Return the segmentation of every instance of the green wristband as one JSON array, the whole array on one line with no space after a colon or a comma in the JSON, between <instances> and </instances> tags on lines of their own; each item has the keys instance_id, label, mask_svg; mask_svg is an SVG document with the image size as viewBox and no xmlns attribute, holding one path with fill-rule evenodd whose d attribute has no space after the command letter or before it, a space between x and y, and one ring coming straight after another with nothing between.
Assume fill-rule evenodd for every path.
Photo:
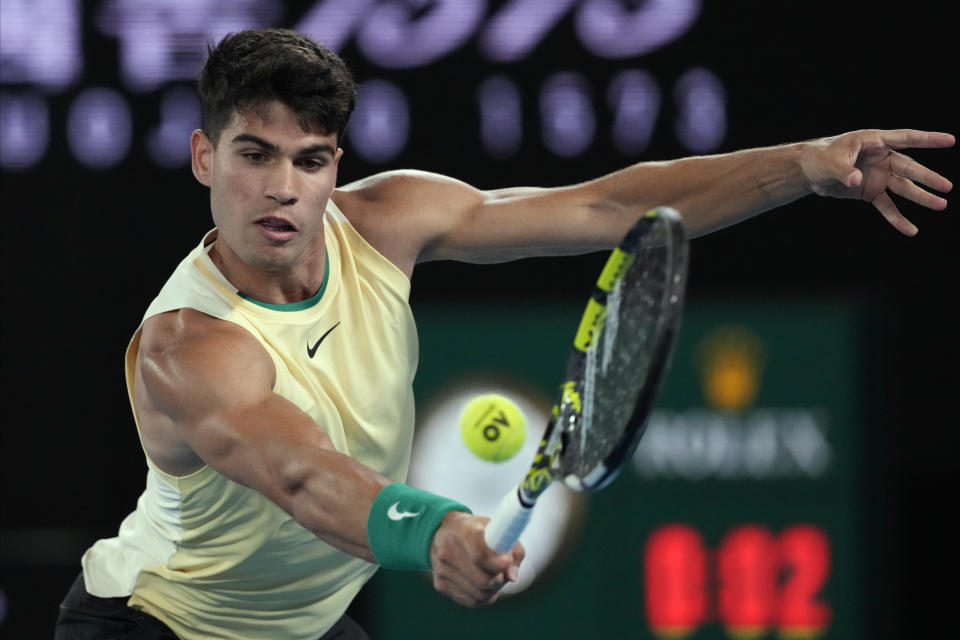
<instances>
[{"instance_id":1,"label":"green wristband","mask_svg":"<svg viewBox=\"0 0 960 640\"><path fill-rule=\"evenodd\" d=\"M368 515L367 530L369 545L378 563L386 569L431 570L430 549L434 535L442 520L449 511L458 510L472 513L469 508L458 502L398 482L385 486L376 497Z\"/></svg>"}]
</instances>

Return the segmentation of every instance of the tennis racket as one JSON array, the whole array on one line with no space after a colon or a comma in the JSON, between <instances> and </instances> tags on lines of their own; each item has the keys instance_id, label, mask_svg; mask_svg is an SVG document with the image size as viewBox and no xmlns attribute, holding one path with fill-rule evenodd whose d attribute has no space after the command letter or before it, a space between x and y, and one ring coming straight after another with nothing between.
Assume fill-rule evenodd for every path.
<instances>
[{"instance_id":1,"label":"tennis racket","mask_svg":"<svg viewBox=\"0 0 960 640\"><path fill-rule=\"evenodd\" d=\"M562 478L566 485L577 491L597 491L615 478L624 462L631 456L641 438L668 365L682 309L687 269L688 247L680 215L669 207L660 207L646 213L626 234L618 247L610 255L598 279L576 333L559 398L531 466L520 485L502 499L485 529L485 541L490 548L503 554L513 548L530 519L536 501L555 479Z\"/></svg>"}]
</instances>

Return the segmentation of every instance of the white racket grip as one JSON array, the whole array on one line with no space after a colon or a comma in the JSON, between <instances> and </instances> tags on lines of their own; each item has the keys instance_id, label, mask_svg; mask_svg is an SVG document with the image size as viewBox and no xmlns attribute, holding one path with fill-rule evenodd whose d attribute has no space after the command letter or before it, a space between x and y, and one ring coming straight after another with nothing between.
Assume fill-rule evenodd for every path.
<instances>
[{"instance_id":1,"label":"white racket grip","mask_svg":"<svg viewBox=\"0 0 960 640\"><path fill-rule=\"evenodd\" d=\"M528 507L523 505L520 501L517 489L513 489L505 495L493 513L485 530L485 541L488 547L500 553L505 553L511 550L529 521L533 511L533 506Z\"/></svg>"}]
</instances>

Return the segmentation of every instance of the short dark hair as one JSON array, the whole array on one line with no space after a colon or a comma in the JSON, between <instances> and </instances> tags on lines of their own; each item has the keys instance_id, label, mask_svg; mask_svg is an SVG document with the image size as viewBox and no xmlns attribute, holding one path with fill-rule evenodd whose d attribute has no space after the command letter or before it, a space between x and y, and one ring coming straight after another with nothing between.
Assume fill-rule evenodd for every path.
<instances>
[{"instance_id":1,"label":"short dark hair","mask_svg":"<svg viewBox=\"0 0 960 640\"><path fill-rule=\"evenodd\" d=\"M347 123L356 102L356 87L352 74L339 56L306 36L289 29L266 28L229 34L214 47L208 47L208 58L199 76L199 91L203 107L203 130L215 146L223 129L228 126L234 114L264 106L268 102L276 100L288 106L297 114L298 122L305 131L319 130L325 135L336 134L338 143L342 140Z\"/></svg>"}]
</instances>

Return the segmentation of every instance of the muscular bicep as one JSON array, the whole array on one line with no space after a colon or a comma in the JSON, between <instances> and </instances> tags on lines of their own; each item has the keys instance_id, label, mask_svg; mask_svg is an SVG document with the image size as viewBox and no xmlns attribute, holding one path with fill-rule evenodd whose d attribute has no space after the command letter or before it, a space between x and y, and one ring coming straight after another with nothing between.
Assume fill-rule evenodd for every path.
<instances>
[{"instance_id":1,"label":"muscular bicep","mask_svg":"<svg viewBox=\"0 0 960 640\"><path fill-rule=\"evenodd\" d=\"M191 312L181 319L184 327L174 327L168 336L149 340L141 354L143 383L151 403L175 425L178 435L203 462L234 481L258 491L294 517L302 525L333 545L366 559L372 559L366 540L366 512L362 505L371 503L387 479L335 450L324 429L291 402L273 392L274 368L269 356L256 340L240 327Z\"/></svg>"},{"instance_id":2,"label":"muscular bicep","mask_svg":"<svg viewBox=\"0 0 960 640\"><path fill-rule=\"evenodd\" d=\"M265 434L281 430L276 424L296 425L287 429L283 439L312 437L317 425L298 424L310 419L272 391L274 376L272 361L262 347L243 329L230 323L213 319L193 310L181 310L146 327L141 344L140 370L146 395L155 411L172 421L177 433L203 461L229 477L248 486L263 485L263 479L256 476L265 470L245 461L266 443L259 441Z\"/></svg>"},{"instance_id":3,"label":"muscular bicep","mask_svg":"<svg viewBox=\"0 0 960 640\"><path fill-rule=\"evenodd\" d=\"M637 216L637 212L615 207L593 198L592 192L583 185L557 188L533 188L527 187L481 192L476 202L448 217L445 225L439 225L440 231L422 253L420 261L450 259L476 263L504 262L528 257L573 255L612 248Z\"/></svg>"}]
</instances>

